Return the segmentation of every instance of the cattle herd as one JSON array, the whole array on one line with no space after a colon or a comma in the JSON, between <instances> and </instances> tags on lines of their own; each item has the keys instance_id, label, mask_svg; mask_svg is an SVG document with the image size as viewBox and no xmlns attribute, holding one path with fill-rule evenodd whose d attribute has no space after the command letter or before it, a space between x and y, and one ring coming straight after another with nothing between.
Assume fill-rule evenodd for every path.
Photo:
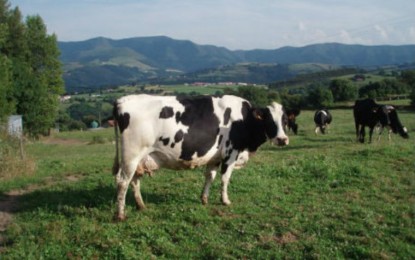
<instances>
[{"instance_id":1,"label":"cattle herd","mask_svg":"<svg viewBox=\"0 0 415 260\"><path fill-rule=\"evenodd\" d=\"M246 100L239 97L227 95L220 97L207 96L191 97L158 96L142 95L130 95L118 99L114 104L113 114L115 119L116 153L113 169L117 186L117 207L116 220L125 220L125 203L128 186L131 184L138 209L145 208L140 189L140 179L145 174L150 174L161 167L173 169L190 169L201 166L206 166L204 186L201 195L201 203L207 204L211 185L219 170L221 178L221 200L224 205L230 204L227 190L232 171L244 165L248 160L250 155L256 152L259 146L269 140L278 147L288 145L289 141L286 132L298 133L298 126L295 121L300 112L299 108L285 111L281 105L274 102L265 108L255 108ZM399 133L403 138L408 138L407 130L401 125L394 106L376 104L373 100L368 99L361 101L356 101L353 111L355 120L357 139L363 143L365 135L365 126L369 126L369 143L371 140L374 128L379 125L380 134L385 127L394 133ZM315 112L314 121L316 126L315 133L327 134L329 124L332 122L332 116L327 109L322 109Z\"/></svg>"}]
</instances>

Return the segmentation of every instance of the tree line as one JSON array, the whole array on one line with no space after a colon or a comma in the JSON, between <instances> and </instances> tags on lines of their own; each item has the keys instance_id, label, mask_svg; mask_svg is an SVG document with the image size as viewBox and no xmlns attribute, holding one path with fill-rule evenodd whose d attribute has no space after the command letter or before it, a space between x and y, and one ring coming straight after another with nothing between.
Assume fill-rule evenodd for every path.
<instances>
[{"instance_id":1,"label":"tree line","mask_svg":"<svg viewBox=\"0 0 415 260\"><path fill-rule=\"evenodd\" d=\"M62 77L63 72L59 58L60 52L57 43L57 38L54 34L48 35L46 27L42 19L39 15L27 16L24 20L18 7L12 8L7 0L0 0L0 120L4 121L10 114L18 114L23 116L23 124L25 133L32 137L47 134L49 129L53 126L58 113L59 99L59 95L64 94L64 83Z\"/></svg>"}]
</instances>

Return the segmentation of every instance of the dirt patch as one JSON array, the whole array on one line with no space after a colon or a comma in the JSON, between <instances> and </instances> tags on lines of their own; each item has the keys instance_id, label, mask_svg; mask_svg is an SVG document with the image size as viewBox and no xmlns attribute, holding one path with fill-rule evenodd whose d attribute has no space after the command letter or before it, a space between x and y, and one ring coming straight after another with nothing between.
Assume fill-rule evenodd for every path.
<instances>
[{"instance_id":1,"label":"dirt patch","mask_svg":"<svg viewBox=\"0 0 415 260\"><path fill-rule=\"evenodd\" d=\"M12 222L13 218L13 214L18 211L19 207L19 199L24 195L40 189L46 188L55 184L59 183L61 181L55 181L48 178L44 184L36 184L30 185L22 189L16 189L5 193L5 197L0 200L0 253L4 244L7 244L7 240L2 234ZM63 178L63 180L73 182L79 181L83 176L72 175L68 175Z\"/></svg>"},{"instance_id":2,"label":"dirt patch","mask_svg":"<svg viewBox=\"0 0 415 260\"><path fill-rule=\"evenodd\" d=\"M259 240L263 243L267 243L274 242L278 244L283 245L293 243L298 241L298 236L291 232L287 232L285 233L280 235L272 236L262 236Z\"/></svg>"}]
</instances>

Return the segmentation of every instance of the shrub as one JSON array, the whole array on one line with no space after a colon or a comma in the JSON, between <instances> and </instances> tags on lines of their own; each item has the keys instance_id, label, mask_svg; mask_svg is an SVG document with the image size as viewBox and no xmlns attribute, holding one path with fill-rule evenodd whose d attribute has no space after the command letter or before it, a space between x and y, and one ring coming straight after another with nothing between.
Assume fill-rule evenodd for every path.
<instances>
[{"instance_id":1,"label":"shrub","mask_svg":"<svg viewBox=\"0 0 415 260\"><path fill-rule=\"evenodd\" d=\"M36 166L34 161L23 154L24 149L24 145L20 140L9 135L7 133L5 130L0 130L0 180L5 180L10 179L15 177L24 176L30 175L34 173Z\"/></svg>"}]
</instances>

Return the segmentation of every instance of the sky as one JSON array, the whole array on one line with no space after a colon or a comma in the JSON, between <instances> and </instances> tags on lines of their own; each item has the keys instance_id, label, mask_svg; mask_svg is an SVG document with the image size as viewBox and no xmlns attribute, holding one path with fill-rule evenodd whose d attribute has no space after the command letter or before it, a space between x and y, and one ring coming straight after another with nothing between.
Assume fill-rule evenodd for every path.
<instances>
[{"instance_id":1,"label":"sky","mask_svg":"<svg viewBox=\"0 0 415 260\"><path fill-rule=\"evenodd\" d=\"M24 17L28 15L41 15L49 34L55 33L60 41L81 41L97 37L104 37L115 39L162 35L181 40L189 40L197 44L221 46L233 50L275 49L287 46L299 47L318 43L335 42L349 44L376 45L394 45L415 44L415 0L251 0L8 0L12 8L18 6Z\"/></svg>"}]
</instances>

